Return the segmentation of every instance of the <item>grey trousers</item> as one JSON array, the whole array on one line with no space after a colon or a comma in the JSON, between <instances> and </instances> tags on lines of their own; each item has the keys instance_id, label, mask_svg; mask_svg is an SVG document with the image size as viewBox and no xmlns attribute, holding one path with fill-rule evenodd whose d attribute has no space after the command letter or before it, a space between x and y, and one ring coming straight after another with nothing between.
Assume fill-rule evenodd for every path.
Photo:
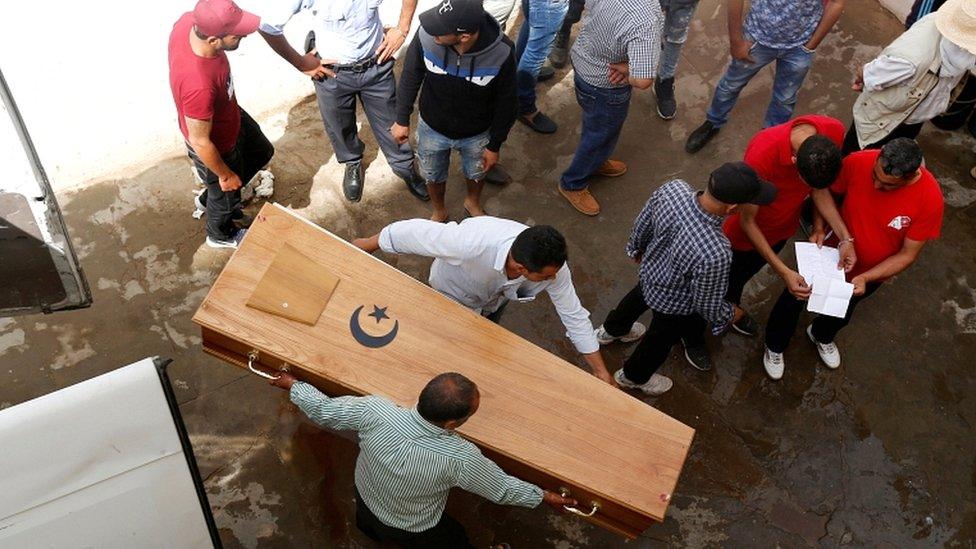
<instances>
[{"instance_id":1,"label":"grey trousers","mask_svg":"<svg viewBox=\"0 0 976 549\"><path fill-rule=\"evenodd\" d=\"M336 77L314 82L317 99L327 134L333 147L338 163L359 162L363 158L364 143L359 139L356 122L356 98L360 100L375 137L393 172L399 175L408 175L412 172L414 155L409 142L402 145L397 144L390 133L390 128L395 121L395 99L396 85L393 71L394 63L392 59L381 65L375 65L361 73L345 70L337 72Z\"/></svg>"}]
</instances>

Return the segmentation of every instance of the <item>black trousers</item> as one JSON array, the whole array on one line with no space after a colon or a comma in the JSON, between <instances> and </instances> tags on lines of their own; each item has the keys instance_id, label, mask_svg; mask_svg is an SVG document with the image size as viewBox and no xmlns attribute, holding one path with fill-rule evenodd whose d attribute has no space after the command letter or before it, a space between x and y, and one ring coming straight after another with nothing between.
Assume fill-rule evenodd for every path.
<instances>
[{"instance_id":1,"label":"black trousers","mask_svg":"<svg viewBox=\"0 0 976 549\"><path fill-rule=\"evenodd\" d=\"M725 300L739 306L744 288L748 281L759 272L766 263L765 259L755 250L743 251L732 249L732 262L730 267L728 288ZM778 254L788 241L784 240L772 245L772 249Z\"/></svg>"},{"instance_id":2,"label":"black trousers","mask_svg":"<svg viewBox=\"0 0 976 549\"><path fill-rule=\"evenodd\" d=\"M674 345L679 339L683 341L686 347L696 347L704 344L704 332L708 324L699 314L677 315L654 311L652 319L647 331L623 366L626 379L638 384L646 383L665 361ZM603 325L608 334L617 336L626 335L640 316L651 308L645 302L639 283L618 304L608 315Z\"/></svg>"},{"instance_id":3,"label":"black trousers","mask_svg":"<svg viewBox=\"0 0 976 549\"><path fill-rule=\"evenodd\" d=\"M563 24L558 34L568 38L571 33L572 27L581 20L582 11L584 10L585 0L569 0L569 5L568 10L564 18Z\"/></svg>"},{"instance_id":4,"label":"black trousers","mask_svg":"<svg viewBox=\"0 0 976 549\"><path fill-rule=\"evenodd\" d=\"M465 549L473 547L468 540L464 527L455 520L446 514L442 515L441 520L432 528L422 532L411 532L386 525L381 522L363 502L362 498L356 489L356 527L373 541L391 543L396 546L408 549Z\"/></svg>"},{"instance_id":5,"label":"black trousers","mask_svg":"<svg viewBox=\"0 0 976 549\"><path fill-rule=\"evenodd\" d=\"M765 334L767 348L773 352L782 353L786 350L798 324L800 314L806 308L806 301L795 298L788 290L784 289L774 306L768 319ZM871 295L880 287L881 282L867 284L863 295L852 297L845 318L840 318L823 315L818 315L812 323L812 332L815 339L821 343L832 343L839 332L848 325L858 304Z\"/></svg>"},{"instance_id":6,"label":"black trousers","mask_svg":"<svg viewBox=\"0 0 976 549\"><path fill-rule=\"evenodd\" d=\"M188 154L193 162L199 176L206 185L206 189L200 198L206 207L206 230L209 237L221 240L229 238L235 231L233 220L236 211L240 209L240 190L225 192L220 188L219 177L206 166L188 143ZM240 179L242 185L247 184L259 170L266 166L273 156L275 148L264 135L259 126L248 113L241 109L241 125L236 144L232 150L221 155L223 160Z\"/></svg>"},{"instance_id":7,"label":"black trousers","mask_svg":"<svg viewBox=\"0 0 976 549\"><path fill-rule=\"evenodd\" d=\"M880 149L887 143L897 138L904 137L915 139L921 131L924 123L912 124L902 123L894 128L887 136L876 142L867 145L863 149ZM854 122L852 121L847 131L842 148L842 156L846 156L851 153L856 151L863 150L860 146Z\"/></svg>"}]
</instances>

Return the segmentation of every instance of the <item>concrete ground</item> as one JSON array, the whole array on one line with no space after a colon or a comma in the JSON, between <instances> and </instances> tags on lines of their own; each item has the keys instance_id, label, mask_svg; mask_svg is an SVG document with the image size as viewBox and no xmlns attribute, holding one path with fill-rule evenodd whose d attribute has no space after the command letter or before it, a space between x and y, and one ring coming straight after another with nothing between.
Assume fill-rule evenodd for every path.
<instances>
[{"instance_id":1,"label":"concrete ground","mask_svg":"<svg viewBox=\"0 0 976 549\"><path fill-rule=\"evenodd\" d=\"M917 264L867 301L839 340L845 363L838 371L826 371L801 333L787 353L788 367L783 381L771 382L761 368L761 341L731 335L708 340L717 367L710 374L691 370L675 354L662 370L676 381L672 392L648 402L698 430L667 518L630 543L577 519L550 511L501 508L464 493L453 494L448 510L462 521L478 547L505 540L515 547L802 546L973 546L976 541L976 379L972 369L976 332L976 185L966 173L976 162L973 139L927 127L920 138L931 169L940 179L947 202L942 238L928 245ZM295 412L284 393L201 352L199 330L189 319L230 254L202 247L203 223L190 218L191 177L185 159L175 158L126 179L106 181L60 199L96 297L90 310L0 320L0 407L10 406L155 354L173 358L172 375L224 543L229 547L371 547L353 525L352 467L356 451L353 439L320 431ZM771 85L768 69L745 91L729 124L708 148L692 157L681 150L686 135L698 124L727 59L723 12L717 0L701 1L677 78L680 115L668 123L656 117L652 93L636 92L616 156L631 163L629 175L593 183L604 212L592 220L575 213L556 192L557 175L568 165L578 138L579 114L568 69L540 88L542 108L562 126L554 136L538 136L517 124L501 154L515 182L486 191L488 211L500 216L558 226L567 236L577 289L597 324L635 281L634 267L622 252L632 221L653 188L678 175L701 187L713 166L740 157L748 138L759 128ZM277 139L275 199L346 238L373 233L390 220L427 215L427 207L409 196L388 169L368 134L368 188L360 205L341 200L340 172L311 98L264 125ZM874 2L851 2L838 30L824 43L800 97L797 113L819 112L850 120L851 70L899 33L899 24ZM547 300L509 309L504 325L558 355L580 363ZM763 320L782 285L764 270L747 289L745 305ZM387 257L399 269L424 280L428 261ZM605 350L611 369L617 369L630 350L617 344ZM461 214L458 175L451 180L454 214Z\"/></svg>"}]
</instances>

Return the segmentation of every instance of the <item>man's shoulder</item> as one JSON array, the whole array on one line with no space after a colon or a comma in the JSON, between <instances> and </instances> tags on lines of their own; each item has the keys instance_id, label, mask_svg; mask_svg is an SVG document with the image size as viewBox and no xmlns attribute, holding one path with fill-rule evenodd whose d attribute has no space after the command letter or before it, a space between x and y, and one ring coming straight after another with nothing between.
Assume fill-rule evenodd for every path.
<instances>
[{"instance_id":1,"label":"man's shoulder","mask_svg":"<svg viewBox=\"0 0 976 549\"><path fill-rule=\"evenodd\" d=\"M672 198L680 198L692 193L693 191L690 185L684 180L679 178L675 178L666 182L653 193L653 196Z\"/></svg>"}]
</instances>

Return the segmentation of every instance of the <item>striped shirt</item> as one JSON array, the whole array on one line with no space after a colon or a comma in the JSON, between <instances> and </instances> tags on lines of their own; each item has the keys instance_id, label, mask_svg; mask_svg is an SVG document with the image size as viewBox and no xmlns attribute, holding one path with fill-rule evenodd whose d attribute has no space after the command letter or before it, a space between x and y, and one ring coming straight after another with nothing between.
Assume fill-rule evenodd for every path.
<instances>
[{"instance_id":1,"label":"striped shirt","mask_svg":"<svg viewBox=\"0 0 976 549\"><path fill-rule=\"evenodd\" d=\"M294 382L289 397L316 425L335 430L358 430L360 450L355 467L355 485L369 510L385 525L412 532L422 532L435 526L440 520L451 488L458 487L500 504L535 507L542 501L543 492L541 488L506 474L494 462L483 456L477 447L457 434L434 425L422 418L416 409L402 408L383 398L374 396L330 398L305 382Z\"/></svg>"},{"instance_id":2,"label":"striped shirt","mask_svg":"<svg viewBox=\"0 0 976 549\"><path fill-rule=\"evenodd\" d=\"M630 78L649 79L656 76L661 49L661 40L664 18L658 1L638 0L587 0L582 28L571 50L574 71L585 83L602 88L626 87L630 84L611 84L608 78L609 64L614 63L629 62Z\"/></svg>"},{"instance_id":3,"label":"striped shirt","mask_svg":"<svg viewBox=\"0 0 976 549\"><path fill-rule=\"evenodd\" d=\"M654 192L637 218L626 248L627 253L631 258L643 254L639 269L639 279L645 301L651 309L667 314L684 315L696 313L712 323L712 332L717 335L725 330L733 315L732 307L725 299L732 256L730 244L721 229L723 217L711 214L703 210L697 199L698 195L685 181L678 179L668 182Z\"/></svg>"}]
</instances>

